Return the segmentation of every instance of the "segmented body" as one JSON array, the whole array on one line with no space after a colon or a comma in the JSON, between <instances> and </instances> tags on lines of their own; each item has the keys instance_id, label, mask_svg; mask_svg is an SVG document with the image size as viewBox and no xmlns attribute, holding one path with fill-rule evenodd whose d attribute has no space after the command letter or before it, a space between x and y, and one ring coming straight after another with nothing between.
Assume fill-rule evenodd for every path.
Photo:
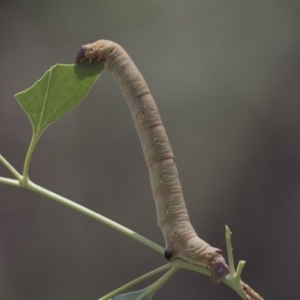
<instances>
[{"instance_id":1,"label":"segmented body","mask_svg":"<svg viewBox=\"0 0 300 300\"><path fill-rule=\"evenodd\" d=\"M179 257L193 263L198 264L211 269L213 282L218 282L229 273L228 268L222 255L220 250L211 246L203 240L199 238L191 224L185 203L179 178L172 150L156 104L146 83L143 77L129 56L123 48L117 44L113 42L105 40L99 40L97 42L81 46L75 61L78 63L88 59L91 62L97 60L104 64L105 69L111 73L117 82L129 106L142 147L149 173L153 195L155 200L158 222L163 233L166 245L165 257L170 260Z\"/></svg>"}]
</instances>

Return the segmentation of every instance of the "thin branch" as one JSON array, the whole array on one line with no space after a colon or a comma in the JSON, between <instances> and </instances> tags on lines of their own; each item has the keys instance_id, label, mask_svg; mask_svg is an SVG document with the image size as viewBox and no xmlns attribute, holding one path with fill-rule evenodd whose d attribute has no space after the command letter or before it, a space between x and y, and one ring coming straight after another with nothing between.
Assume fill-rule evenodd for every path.
<instances>
[{"instance_id":1,"label":"thin branch","mask_svg":"<svg viewBox=\"0 0 300 300\"><path fill-rule=\"evenodd\" d=\"M140 242L162 254L164 253L164 248L129 229L113 221L66 198L52 192L32 182L28 178L28 181L20 181L8 178L0 177L0 183L28 189L40 194L57 202L71 208L96 220L130 237ZM146 274L127 284L111 293L118 291L117 294L139 282L148 278L173 266L172 271L161 278L168 278L179 268L182 268L201 273L210 276L211 271L208 269L199 265L193 264L181 259L176 259L171 263L161 267ZM245 263L244 261L240 261L237 270L237 272L232 275L230 274L222 280L226 284L236 291L243 299L249 300L262 300L264 299L245 283L240 280L241 272ZM158 287L166 281L162 279L154 283L154 288ZM107 296L112 294L108 294L105 298L101 298L101 300L109 299ZM229 241L231 243L229 234ZM232 248L230 246L231 251L232 253Z\"/></svg>"},{"instance_id":2,"label":"thin branch","mask_svg":"<svg viewBox=\"0 0 300 300\"><path fill-rule=\"evenodd\" d=\"M244 297L246 297L243 299L250 300L265 300L257 293L248 285L242 281L241 282L242 288L244 293Z\"/></svg>"},{"instance_id":3,"label":"thin branch","mask_svg":"<svg viewBox=\"0 0 300 300\"><path fill-rule=\"evenodd\" d=\"M20 187L19 181L17 180L12 179L8 178L0 177L0 184L4 184L13 186L18 187Z\"/></svg>"},{"instance_id":4,"label":"thin branch","mask_svg":"<svg viewBox=\"0 0 300 300\"><path fill-rule=\"evenodd\" d=\"M22 182L24 188L26 188L40 194L57 202L64 205L69 207L98 221L126 235L136 240L162 254L164 253L164 248L146 238L131 230L93 211L66 198L52 192L28 180L27 182Z\"/></svg>"},{"instance_id":5,"label":"thin branch","mask_svg":"<svg viewBox=\"0 0 300 300\"><path fill-rule=\"evenodd\" d=\"M229 275L224 278L222 281L228 285L238 293L243 299L248 300L263 300L263 298L251 288L241 280L241 274L246 262L244 261L239 261L238 266L236 271L235 271L233 255L233 251L231 239L231 234L232 234L228 226L226 224L226 242L228 255L229 267L230 271Z\"/></svg>"},{"instance_id":6,"label":"thin branch","mask_svg":"<svg viewBox=\"0 0 300 300\"><path fill-rule=\"evenodd\" d=\"M235 275L236 277L241 278L241 274L246 262L247 261L239 261L237 269Z\"/></svg>"},{"instance_id":7,"label":"thin branch","mask_svg":"<svg viewBox=\"0 0 300 300\"><path fill-rule=\"evenodd\" d=\"M173 266L170 270L155 282L151 285L145 290L145 295L152 295L160 289L174 274L175 272L179 270L179 268L175 266Z\"/></svg>"},{"instance_id":8,"label":"thin branch","mask_svg":"<svg viewBox=\"0 0 300 300\"><path fill-rule=\"evenodd\" d=\"M226 224L225 227L225 234L227 250L228 259L229 269L229 273L230 275L234 275L235 273L234 261L233 256L233 250L231 240L231 234L232 234L228 226Z\"/></svg>"},{"instance_id":9,"label":"thin branch","mask_svg":"<svg viewBox=\"0 0 300 300\"><path fill-rule=\"evenodd\" d=\"M1 155L0 156L0 161L12 174L15 178L19 180L22 176L6 159Z\"/></svg>"},{"instance_id":10,"label":"thin branch","mask_svg":"<svg viewBox=\"0 0 300 300\"><path fill-rule=\"evenodd\" d=\"M64 205L69 207L98 221L140 242L153 249L161 254L165 253L164 252L164 248L140 235L133 231L117 223L78 204L66 198L56 194L35 184L28 179L27 183L23 182L22 181L23 187L33 191ZM259 300L264 300L260 296L247 285L240 280L240 272L241 272L243 263L239 265L238 272L239 277L236 272L235 274L226 276L222 281L229 286L234 290L244 299ZM181 259L177 259L172 262L173 267L176 265L180 268L188 269L194 271L210 276L211 271L208 269L199 265L193 264ZM168 265L161 267L163 271ZM150 273L143 276L152 276L150 271ZM155 270L151 272L157 272L159 271Z\"/></svg>"},{"instance_id":11,"label":"thin branch","mask_svg":"<svg viewBox=\"0 0 300 300\"><path fill-rule=\"evenodd\" d=\"M123 292L137 284L147 279L164 271L168 269L172 268L172 263L169 263L156 269L148 273L143 275L117 289L99 299L100 300L106 300L110 299L115 296L122 293Z\"/></svg>"},{"instance_id":12,"label":"thin branch","mask_svg":"<svg viewBox=\"0 0 300 300\"><path fill-rule=\"evenodd\" d=\"M38 141L39 137L35 132L34 132L28 149L25 160L23 170L23 176L22 180L24 184L28 182L26 181L29 181L29 168L31 160L33 153Z\"/></svg>"},{"instance_id":13,"label":"thin branch","mask_svg":"<svg viewBox=\"0 0 300 300\"><path fill-rule=\"evenodd\" d=\"M211 275L211 271L208 269L199 265L193 264L188 262L181 259L175 259L178 260L179 267L181 268L196 272L203 274L207 276L209 276Z\"/></svg>"}]
</instances>

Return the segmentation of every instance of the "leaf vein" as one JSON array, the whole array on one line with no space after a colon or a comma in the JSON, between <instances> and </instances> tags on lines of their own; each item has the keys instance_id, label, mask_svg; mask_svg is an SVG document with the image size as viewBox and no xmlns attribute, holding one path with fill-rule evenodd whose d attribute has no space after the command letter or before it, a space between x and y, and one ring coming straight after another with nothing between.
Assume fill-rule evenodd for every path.
<instances>
[{"instance_id":1,"label":"leaf vein","mask_svg":"<svg viewBox=\"0 0 300 300\"><path fill-rule=\"evenodd\" d=\"M49 92L49 88L52 75L52 73L53 69L51 68L49 73L49 77L47 83L47 87L45 93L42 109L40 116L39 123L37 124L37 128L36 132L38 136L40 133L39 131L43 130L42 121L43 121L43 117L45 112L45 108Z\"/></svg>"},{"instance_id":2,"label":"leaf vein","mask_svg":"<svg viewBox=\"0 0 300 300\"><path fill-rule=\"evenodd\" d=\"M30 100L30 97L28 97L27 92L26 90L25 92L25 96L30 107L32 111L32 114L35 120L35 124L37 122L37 118L33 108L32 104Z\"/></svg>"},{"instance_id":3,"label":"leaf vein","mask_svg":"<svg viewBox=\"0 0 300 300\"><path fill-rule=\"evenodd\" d=\"M60 105L54 110L53 111L47 118L47 119L44 120L44 125L45 127L45 123L46 125L49 119L50 119L52 115L56 113L60 108L66 104L69 100L76 92L80 87L81 85L84 81L85 80L81 80L77 87L76 88L65 101L62 102L61 105ZM91 66L87 71L85 75L82 77L84 78L86 77L89 72L90 72L93 67L93 65L91 65Z\"/></svg>"}]
</instances>

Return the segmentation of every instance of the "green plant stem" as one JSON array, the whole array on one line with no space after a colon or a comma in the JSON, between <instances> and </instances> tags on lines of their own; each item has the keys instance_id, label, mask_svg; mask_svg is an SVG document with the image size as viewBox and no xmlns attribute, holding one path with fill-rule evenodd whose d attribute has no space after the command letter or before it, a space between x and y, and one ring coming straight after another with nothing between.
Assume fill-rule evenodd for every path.
<instances>
[{"instance_id":1,"label":"green plant stem","mask_svg":"<svg viewBox=\"0 0 300 300\"><path fill-rule=\"evenodd\" d=\"M0 183L14 186L21 187L31 190L55 201L71 208L96 220L132 238L153 249L161 254L164 254L164 248L146 238L127 228L111 220L68 199L52 192L30 181L28 177L28 171L27 173L27 179L19 174L19 181L7 178L0 177ZM11 170L16 170L1 156L2 160L1 161ZM30 159L32 154L27 154L26 158L28 163L25 164L27 172L28 170ZM33 141L31 146L34 148ZM30 151L27 152L30 153Z\"/></svg>"},{"instance_id":2,"label":"green plant stem","mask_svg":"<svg viewBox=\"0 0 300 300\"><path fill-rule=\"evenodd\" d=\"M233 251L231 239L231 234L232 234L228 226L226 224L225 229L225 234L227 250L229 266L229 275L224 278L223 282L228 285L233 289L244 299L245 299L245 295L242 288L241 274L244 266L245 265L245 261L239 261L237 271L235 271L233 253Z\"/></svg>"},{"instance_id":3,"label":"green plant stem","mask_svg":"<svg viewBox=\"0 0 300 300\"><path fill-rule=\"evenodd\" d=\"M129 229L109 219L70 200L66 198L52 192L32 182L28 178L28 182L22 182L23 187L33 191L53 200L59 203L71 208L104 224L132 238L153 249L161 254L164 254L164 249L160 246L144 237Z\"/></svg>"},{"instance_id":4,"label":"green plant stem","mask_svg":"<svg viewBox=\"0 0 300 300\"><path fill-rule=\"evenodd\" d=\"M12 179L8 178L0 177L0 184L4 184L13 186L20 187L19 181L17 180Z\"/></svg>"},{"instance_id":5,"label":"green plant stem","mask_svg":"<svg viewBox=\"0 0 300 300\"><path fill-rule=\"evenodd\" d=\"M162 254L164 253L164 248L129 229L115 222L80 205L66 198L52 192L30 181L28 177L28 173L29 165L33 150L28 152L26 157L27 163L23 166L27 173L27 177L26 181L0 154L0 161L18 180L2 177L0 177L0 184L4 184L28 189L40 194L57 202L71 208L96 220L132 238ZM119 294L130 287L146 279L172 267L172 269L145 290L145 292L156 291L180 268L186 269L210 276L210 270L201 266L190 263L181 259L177 259L170 263L165 265L142 276L123 286L100 299L102 300L106 300L115 295ZM229 268L234 271L231 273L222 280L222 282L228 285L240 295L242 299L246 299L242 286L241 273L245 264L245 261L239 261L236 273L234 270L234 266L231 239L231 233L227 225L226 228L226 241L228 253ZM32 149L34 149L35 145L33 141L31 144ZM259 295L255 299L262 299Z\"/></svg>"},{"instance_id":6,"label":"green plant stem","mask_svg":"<svg viewBox=\"0 0 300 300\"><path fill-rule=\"evenodd\" d=\"M172 277L175 272L179 270L179 268L175 266L173 266L168 272L151 285L145 290L145 295L149 294L152 295L156 292Z\"/></svg>"},{"instance_id":7,"label":"green plant stem","mask_svg":"<svg viewBox=\"0 0 300 300\"><path fill-rule=\"evenodd\" d=\"M225 234L227 250L228 259L229 269L229 273L230 275L234 275L235 273L234 261L233 254L233 250L231 240L231 234L232 234L228 226L226 224L225 229Z\"/></svg>"},{"instance_id":8,"label":"green plant stem","mask_svg":"<svg viewBox=\"0 0 300 300\"><path fill-rule=\"evenodd\" d=\"M22 180L25 184L28 180L29 182L29 168L32 156L35 148L39 139L39 135L35 133L34 132L27 152L24 164L23 171L23 176Z\"/></svg>"},{"instance_id":9,"label":"green plant stem","mask_svg":"<svg viewBox=\"0 0 300 300\"><path fill-rule=\"evenodd\" d=\"M28 177L28 172L29 166L33 151L37 141L33 138L30 145L29 149L27 153L26 160L24 166L24 171L27 175L27 178L18 173L11 165L8 161L6 161L0 154L0 161L16 176L19 181L7 178L0 177L0 183L14 186L21 187L31 190L55 201L59 203L69 207L98 221L138 241L153 249L161 254L164 254L164 248L131 230L111 220L68 199L52 192L30 181Z\"/></svg>"},{"instance_id":10,"label":"green plant stem","mask_svg":"<svg viewBox=\"0 0 300 300\"><path fill-rule=\"evenodd\" d=\"M189 270L203 274L209 276L211 275L211 271L208 269L199 265L193 264L186 261L180 259L179 261L178 259L178 263L180 267L181 268Z\"/></svg>"},{"instance_id":11,"label":"green plant stem","mask_svg":"<svg viewBox=\"0 0 300 300\"><path fill-rule=\"evenodd\" d=\"M244 299L244 294L242 290L240 277L236 276L236 274L232 274L234 275L229 275L222 279L222 282L226 284L232 288L237 294L241 296L242 299ZM185 269L200 273L205 275L210 276L210 270L205 268L198 265L192 264L186 261L180 260L179 263L180 267Z\"/></svg>"},{"instance_id":12,"label":"green plant stem","mask_svg":"<svg viewBox=\"0 0 300 300\"><path fill-rule=\"evenodd\" d=\"M168 269L172 268L172 263L169 263L156 269L148 273L143 275L117 289L99 299L100 300L106 300L110 299L115 296L122 293L128 289L141 282L147 279L164 271Z\"/></svg>"},{"instance_id":13,"label":"green plant stem","mask_svg":"<svg viewBox=\"0 0 300 300\"><path fill-rule=\"evenodd\" d=\"M235 276L228 275L227 277L222 280L222 282L226 284L232 288L242 299L245 299L245 295L242 289L241 283L241 279Z\"/></svg>"},{"instance_id":14,"label":"green plant stem","mask_svg":"<svg viewBox=\"0 0 300 300\"><path fill-rule=\"evenodd\" d=\"M13 176L19 180L22 176L6 159L1 155L0 156L0 161L13 175Z\"/></svg>"},{"instance_id":15,"label":"green plant stem","mask_svg":"<svg viewBox=\"0 0 300 300\"><path fill-rule=\"evenodd\" d=\"M241 278L241 274L246 262L247 261L239 261L237 269L235 275L237 278Z\"/></svg>"}]
</instances>

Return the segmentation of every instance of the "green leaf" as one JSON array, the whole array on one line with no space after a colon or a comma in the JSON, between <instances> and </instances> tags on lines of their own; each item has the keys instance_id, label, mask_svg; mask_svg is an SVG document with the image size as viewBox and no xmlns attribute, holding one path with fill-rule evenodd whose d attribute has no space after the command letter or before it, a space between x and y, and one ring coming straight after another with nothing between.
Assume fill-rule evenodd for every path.
<instances>
[{"instance_id":1,"label":"green leaf","mask_svg":"<svg viewBox=\"0 0 300 300\"><path fill-rule=\"evenodd\" d=\"M118 295L117 296L112 298L111 300L151 300L152 298L152 297L156 291L156 290L153 291L152 289L150 292L149 288L144 289L139 291L134 291L129 293Z\"/></svg>"},{"instance_id":2,"label":"green leaf","mask_svg":"<svg viewBox=\"0 0 300 300\"><path fill-rule=\"evenodd\" d=\"M96 62L92 64L85 62L86 63L66 65L58 64L50 68L43 76L43 77L26 90L15 95L18 101L27 114L32 124L35 137L38 139L47 126L60 118L76 106L88 93L92 86L98 78L103 68L102 64Z\"/></svg>"}]
</instances>

